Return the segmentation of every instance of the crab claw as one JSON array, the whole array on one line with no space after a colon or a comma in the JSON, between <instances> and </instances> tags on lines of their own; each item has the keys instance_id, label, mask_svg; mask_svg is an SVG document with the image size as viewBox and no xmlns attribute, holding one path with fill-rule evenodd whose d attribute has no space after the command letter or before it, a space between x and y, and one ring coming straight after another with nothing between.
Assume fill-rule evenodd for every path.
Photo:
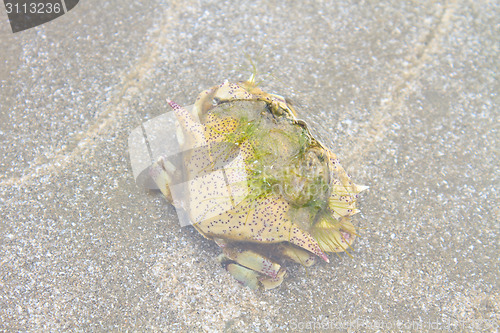
<instances>
[{"instance_id":1,"label":"crab claw","mask_svg":"<svg viewBox=\"0 0 500 333\"><path fill-rule=\"evenodd\" d=\"M225 268L228 272L240 283L244 286L254 290L260 289L259 277L261 275L257 272L239 265L234 263L228 263Z\"/></svg>"},{"instance_id":2,"label":"crab claw","mask_svg":"<svg viewBox=\"0 0 500 333\"><path fill-rule=\"evenodd\" d=\"M224 255L230 259L235 261L241 265L273 278L277 277L281 267L280 265L276 263L256 252L251 250L244 250L237 248L226 247L223 251Z\"/></svg>"},{"instance_id":3,"label":"crab claw","mask_svg":"<svg viewBox=\"0 0 500 333\"><path fill-rule=\"evenodd\" d=\"M257 272L235 263L229 263L226 267L229 273L241 284L254 290L260 289L264 289L266 290L275 288L279 286L282 282L285 274L285 270L278 276L274 278L265 276Z\"/></svg>"},{"instance_id":4,"label":"crab claw","mask_svg":"<svg viewBox=\"0 0 500 333\"><path fill-rule=\"evenodd\" d=\"M277 263L255 251L248 249L245 250L232 247L223 247L223 253L219 258L219 260L232 276L240 283L252 289L271 289L279 286L282 282L286 272L287 271Z\"/></svg>"}]
</instances>

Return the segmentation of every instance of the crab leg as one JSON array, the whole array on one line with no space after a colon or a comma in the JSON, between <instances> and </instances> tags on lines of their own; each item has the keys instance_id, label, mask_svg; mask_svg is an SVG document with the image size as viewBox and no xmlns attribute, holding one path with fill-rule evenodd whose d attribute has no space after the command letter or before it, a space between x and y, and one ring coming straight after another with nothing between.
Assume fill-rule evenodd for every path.
<instances>
[{"instance_id":1,"label":"crab leg","mask_svg":"<svg viewBox=\"0 0 500 333\"><path fill-rule=\"evenodd\" d=\"M175 166L167 160L162 157L150 167L149 172L151 177L161 191L164 196L172 203L172 195L170 191L170 185L174 176L174 173L176 170Z\"/></svg>"},{"instance_id":2,"label":"crab leg","mask_svg":"<svg viewBox=\"0 0 500 333\"><path fill-rule=\"evenodd\" d=\"M286 243L281 243L283 244L278 245L277 250L282 256L291 260L306 267L312 266L315 262L316 256L310 252L297 247Z\"/></svg>"}]
</instances>

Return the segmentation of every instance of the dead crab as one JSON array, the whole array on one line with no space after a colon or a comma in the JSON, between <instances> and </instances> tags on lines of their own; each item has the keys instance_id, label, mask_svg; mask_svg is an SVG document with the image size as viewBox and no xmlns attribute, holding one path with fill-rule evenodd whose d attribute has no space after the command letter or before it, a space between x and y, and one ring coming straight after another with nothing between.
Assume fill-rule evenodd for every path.
<instances>
[{"instance_id":1,"label":"dead crab","mask_svg":"<svg viewBox=\"0 0 500 333\"><path fill-rule=\"evenodd\" d=\"M193 226L204 236L215 241L223 250L220 260L227 270L241 283L254 289L263 288L268 289L280 286L286 270L280 263L282 259L289 259L306 266L313 265L316 255L328 262L325 252L341 252L346 250L354 240L356 232L349 218L358 211L354 206L360 192L365 188L354 184L339 163L335 155L312 136L305 122L297 119L294 109L283 97L265 92L258 88L253 75L248 81L235 84L227 82L202 92L197 99L191 112L169 100L179 123L178 140L183 152L177 165L163 157L151 167L151 176L168 200L185 213Z\"/></svg>"}]
</instances>

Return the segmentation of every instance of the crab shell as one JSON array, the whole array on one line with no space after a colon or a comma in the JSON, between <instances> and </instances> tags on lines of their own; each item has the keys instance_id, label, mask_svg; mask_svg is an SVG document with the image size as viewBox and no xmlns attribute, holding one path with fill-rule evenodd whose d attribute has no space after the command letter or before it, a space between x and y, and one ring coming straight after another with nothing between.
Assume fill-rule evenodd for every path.
<instances>
[{"instance_id":1,"label":"crab shell","mask_svg":"<svg viewBox=\"0 0 500 333\"><path fill-rule=\"evenodd\" d=\"M358 212L355 206L358 195L365 187L354 184L339 163L335 155L312 136L305 122L297 119L295 109L282 97L258 89L253 76L248 81L237 83L226 82L200 93L191 112L169 100L179 123L178 138L183 152L181 168L176 167L162 158L151 167L151 174L161 191L176 207L180 206L187 211L191 223L202 235L217 242L223 249L224 255L219 258L229 272L239 281L252 288L274 288L280 284L286 272L278 262L284 257L307 266L313 264L315 255L329 262L325 252L341 252L347 249L355 238L356 232L349 217ZM177 201L172 195L173 183L183 185L183 197Z\"/></svg>"}]
</instances>

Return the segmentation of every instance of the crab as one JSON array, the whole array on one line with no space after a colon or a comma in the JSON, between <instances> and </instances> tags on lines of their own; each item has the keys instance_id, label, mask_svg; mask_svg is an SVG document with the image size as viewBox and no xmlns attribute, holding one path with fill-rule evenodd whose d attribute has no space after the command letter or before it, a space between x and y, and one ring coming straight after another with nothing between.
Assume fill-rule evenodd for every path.
<instances>
[{"instance_id":1,"label":"crab","mask_svg":"<svg viewBox=\"0 0 500 333\"><path fill-rule=\"evenodd\" d=\"M218 261L241 283L253 289L270 289L281 285L286 273L283 261L290 260L308 267L319 257L329 263L326 252L342 252L350 248L357 234L350 217L357 213L356 203L359 193L367 187L355 185L340 164L335 154L312 136L307 124L297 118L295 110L291 103L281 96L265 92L258 87L253 74L248 81L236 83L226 82L201 92L191 111L167 99L178 121L177 136L182 151L177 162L163 157L151 166L150 175L163 194L203 236L216 242L223 249Z\"/></svg>"}]
</instances>

